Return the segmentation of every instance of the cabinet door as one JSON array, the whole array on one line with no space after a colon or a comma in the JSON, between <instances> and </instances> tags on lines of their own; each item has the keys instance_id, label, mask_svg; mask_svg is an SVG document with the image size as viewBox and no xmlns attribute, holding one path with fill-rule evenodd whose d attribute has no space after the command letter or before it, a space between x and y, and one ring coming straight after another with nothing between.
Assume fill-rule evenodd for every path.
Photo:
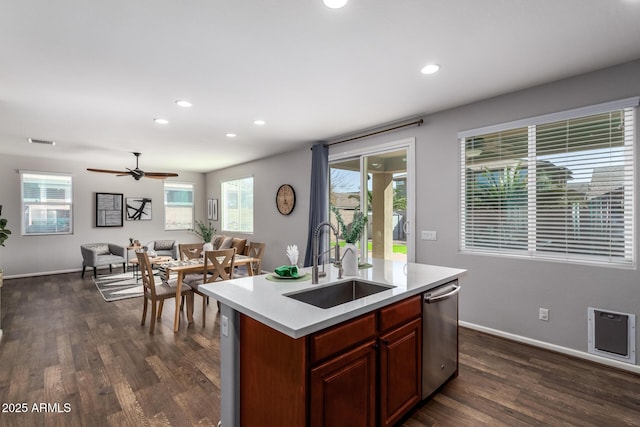
<instances>
[{"instance_id":1,"label":"cabinet door","mask_svg":"<svg viewBox=\"0 0 640 427\"><path fill-rule=\"evenodd\" d=\"M381 424L385 426L393 425L404 414L421 399L421 362L422 358L421 333L422 319L416 319L380 337L381 344L380 349L380 414Z\"/></svg>"},{"instance_id":2,"label":"cabinet door","mask_svg":"<svg viewBox=\"0 0 640 427\"><path fill-rule=\"evenodd\" d=\"M375 426L376 374L376 346L375 341L370 341L327 362L311 370L310 426L341 427Z\"/></svg>"}]
</instances>

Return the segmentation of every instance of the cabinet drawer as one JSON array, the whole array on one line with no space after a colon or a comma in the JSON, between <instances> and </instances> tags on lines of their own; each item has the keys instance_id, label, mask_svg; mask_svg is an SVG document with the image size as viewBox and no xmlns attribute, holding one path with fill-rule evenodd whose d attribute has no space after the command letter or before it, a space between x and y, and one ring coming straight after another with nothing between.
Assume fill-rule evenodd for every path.
<instances>
[{"instance_id":1,"label":"cabinet drawer","mask_svg":"<svg viewBox=\"0 0 640 427\"><path fill-rule=\"evenodd\" d=\"M376 336L376 317L375 313L371 313L353 320L351 320L333 327L328 330L314 334L311 338L311 362L312 364L344 350L365 340Z\"/></svg>"},{"instance_id":2,"label":"cabinet drawer","mask_svg":"<svg viewBox=\"0 0 640 427\"><path fill-rule=\"evenodd\" d=\"M417 295L384 308L380 309L380 331L383 332L402 324L417 317L421 316L422 305L421 301L422 295Z\"/></svg>"}]
</instances>

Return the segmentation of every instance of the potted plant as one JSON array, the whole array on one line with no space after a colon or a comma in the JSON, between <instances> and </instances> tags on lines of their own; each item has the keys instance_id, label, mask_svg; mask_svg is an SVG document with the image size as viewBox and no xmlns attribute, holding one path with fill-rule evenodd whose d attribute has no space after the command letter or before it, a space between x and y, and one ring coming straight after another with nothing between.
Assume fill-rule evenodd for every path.
<instances>
[{"instance_id":1,"label":"potted plant","mask_svg":"<svg viewBox=\"0 0 640 427\"><path fill-rule=\"evenodd\" d=\"M340 212L337 207L333 206L331 208L335 215L342 233L342 236L346 243L344 247L342 262L344 270L344 275L351 276L357 275L358 269L358 250L356 244L359 241L367 221L366 215L357 209L354 212L353 219L350 225L346 226Z\"/></svg>"},{"instance_id":2,"label":"potted plant","mask_svg":"<svg viewBox=\"0 0 640 427\"><path fill-rule=\"evenodd\" d=\"M207 224L200 221L196 220L196 226L193 231L203 240L206 246L204 250L213 250L213 246L211 242L212 238L216 231L216 230L211 223Z\"/></svg>"}]
</instances>

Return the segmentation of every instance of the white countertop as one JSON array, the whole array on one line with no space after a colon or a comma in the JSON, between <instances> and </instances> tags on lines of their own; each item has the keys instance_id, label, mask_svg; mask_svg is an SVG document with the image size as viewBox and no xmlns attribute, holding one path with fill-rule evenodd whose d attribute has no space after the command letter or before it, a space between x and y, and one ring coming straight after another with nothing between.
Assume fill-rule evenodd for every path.
<instances>
[{"instance_id":1,"label":"white countertop","mask_svg":"<svg viewBox=\"0 0 640 427\"><path fill-rule=\"evenodd\" d=\"M331 265L325 265L326 277L320 279L318 285L313 285L310 280L298 282L281 281L275 282L267 280L265 275L247 277L200 286L201 291L237 311L255 319L293 338L299 338L411 296L419 294L446 283L464 274L466 270L439 266L375 259L371 261L373 267L359 270L358 276L348 276L337 280L338 270ZM395 286L388 290L327 309L319 308L283 295L298 291L320 287L341 282L350 279L356 279ZM301 273L310 272L311 268L300 269Z\"/></svg>"}]
</instances>

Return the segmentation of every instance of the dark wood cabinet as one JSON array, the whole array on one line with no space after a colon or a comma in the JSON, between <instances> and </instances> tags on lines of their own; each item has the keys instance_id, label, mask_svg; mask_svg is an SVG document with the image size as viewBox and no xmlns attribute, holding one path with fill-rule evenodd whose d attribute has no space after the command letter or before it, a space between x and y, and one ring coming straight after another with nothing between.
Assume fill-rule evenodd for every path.
<instances>
[{"instance_id":1,"label":"dark wood cabinet","mask_svg":"<svg viewBox=\"0 0 640 427\"><path fill-rule=\"evenodd\" d=\"M376 342L373 340L332 359L311 370L310 381L310 423L311 427L375 426L376 378Z\"/></svg>"},{"instance_id":2,"label":"dark wood cabinet","mask_svg":"<svg viewBox=\"0 0 640 427\"><path fill-rule=\"evenodd\" d=\"M420 294L383 308L379 309L379 340L380 344L379 353L380 362L379 383L379 425L386 426L393 425L417 403L421 400L422 374L422 300Z\"/></svg>"},{"instance_id":3,"label":"dark wood cabinet","mask_svg":"<svg viewBox=\"0 0 640 427\"><path fill-rule=\"evenodd\" d=\"M240 426L260 427L265 425L280 426L306 426L307 414L307 384L306 380L308 372L307 357L307 337L294 339L261 323L245 315L240 315Z\"/></svg>"},{"instance_id":4,"label":"dark wood cabinet","mask_svg":"<svg viewBox=\"0 0 640 427\"><path fill-rule=\"evenodd\" d=\"M420 296L415 296L329 328L295 340L243 315L240 316L240 409L242 426L260 425L267 419L270 425L357 426L393 425L421 399L422 308Z\"/></svg>"},{"instance_id":5,"label":"dark wood cabinet","mask_svg":"<svg viewBox=\"0 0 640 427\"><path fill-rule=\"evenodd\" d=\"M380 424L384 426L392 425L398 420L421 399L421 329L422 323L421 319L416 319L380 337L380 347L379 351L380 363L380 373L379 377L380 389Z\"/></svg>"}]
</instances>

